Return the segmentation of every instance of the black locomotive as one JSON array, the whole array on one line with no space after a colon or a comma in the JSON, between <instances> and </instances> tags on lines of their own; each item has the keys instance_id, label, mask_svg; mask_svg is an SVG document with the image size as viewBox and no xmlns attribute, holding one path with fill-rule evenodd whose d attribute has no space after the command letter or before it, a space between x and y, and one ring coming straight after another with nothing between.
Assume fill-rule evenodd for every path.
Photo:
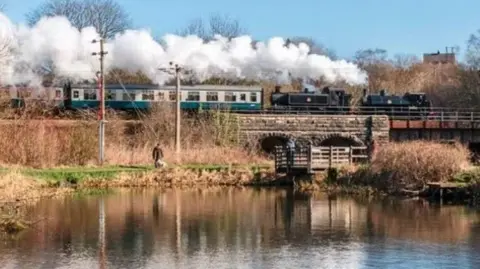
<instances>
[{"instance_id":1,"label":"black locomotive","mask_svg":"<svg viewBox=\"0 0 480 269\"><path fill-rule=\"evenodd\" d=\"M282 93L278 85L271 97L272 110L279 111L309 111L313 112L317 111L338 112L350 112L358 114L378 114L387 115L393 117L400 117L425 116L430 114L431 104L425 93L406 93L402 96L394 95L388 95L384 89L376 94L368 94L366 89L363 90L363 97L358 106L354 108L350 103L352 95L348 93L342 88L335 88L325 87L320 90L313 87L304 86L303 92L296 92Z\"/></svg>"},{"instance_id":2,"label":"black locomotive","mask_svg":"<svg viewBox=\"0 0 480 269\"><path fill-rule=\"evenodd\" d=\"M367 94L367 90L363 89L363 96L359 110L363 114L381 114L399 118L404 117L414 118L419 117L423 117L429 115L432 106L425 93L406 93L402 96L394 95L388 95L384 89L377 94Z\"/></svg>"},{"instance_id":3,"label":"black locomotive","mask_svg":"<svg viewBox=\"0 0 480 269\"><path fill-rule=\"evenodd\" d=\"M304 86L303 92L292 92L284 93L280 92L280 86L276 86L275 91L271 96L272 110L298 110L321 111L349 111L351 95L346 92L344 88L334 88L324 87L320 92L315 88Z\"/></svg>"}]
</instances>

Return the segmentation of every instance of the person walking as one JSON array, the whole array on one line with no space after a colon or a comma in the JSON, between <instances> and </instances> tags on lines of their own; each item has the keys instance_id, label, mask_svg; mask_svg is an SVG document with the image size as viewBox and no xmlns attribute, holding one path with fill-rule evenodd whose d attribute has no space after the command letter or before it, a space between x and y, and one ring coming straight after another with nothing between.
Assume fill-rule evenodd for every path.
<instances>
[{"instance_id":1,"label":"person walking","mask_svg":"<svg viewBox=\"0 0 480 269\"><path fill-rule=\"evenodd\" d=\"M163 152L161 148L159 143L153 148L152 157L154 160L155 169L156 168L160 168L158 167L163 166L163 160L162 162L163 156Z\"/></svg>"}]
</instances>

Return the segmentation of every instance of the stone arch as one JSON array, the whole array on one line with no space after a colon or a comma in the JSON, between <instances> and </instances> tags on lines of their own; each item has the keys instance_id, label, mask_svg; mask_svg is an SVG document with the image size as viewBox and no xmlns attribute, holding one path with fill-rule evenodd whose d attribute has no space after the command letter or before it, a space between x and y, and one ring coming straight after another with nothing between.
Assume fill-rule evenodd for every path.
<instances>
[{"instance_id":1,"label":"stone arch","mask_svg":"<svg viewBox=\"0 0 480 269\"><path fill-rule=\"evenodd\" d=\"M341 147L356 146L365 146L365 143L355 135L351 135L331 134L327 134L329 135L324 135L318 138L316 145L317 146L337 146Z\"/></svg>"},{"instance_id":2,"label":"stone arch","mask_svg":"<svg viewBox=\"0 0 480 269\"><path fill-rule=\"evenodd\" d=\"M283 133L267 133L269 134L264 134L260 136L258 140L260 148L265 152L269 154L274 152L273 151L276 145L283 145L289 140L287 139L293 137Z\"/></svg>"}]
</instances>

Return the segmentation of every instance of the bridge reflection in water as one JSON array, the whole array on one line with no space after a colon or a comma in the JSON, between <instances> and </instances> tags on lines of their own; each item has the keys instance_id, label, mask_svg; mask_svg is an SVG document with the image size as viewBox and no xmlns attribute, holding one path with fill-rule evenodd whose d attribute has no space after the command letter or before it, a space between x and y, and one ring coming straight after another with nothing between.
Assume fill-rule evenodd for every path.
<instances>
[{"instance_id":1,"label":"bridge reflection in water","mask_svg":"<svg viewBox=\"0 0 480 269\"><path fill-rule=\"evenodd\" d=\"M480 248L479 213L457 206L434 207L420 201L395 201L363 202L345 198L322 195L313 196L298 194L288 189L277 189L261 190L238 188L214 188L206 190L174 191L159 192L151 190L123 191L101 198L97 197L71 198L59 200L46 200L31 209L32 216L49 216L48 220L40 223L37 229L28 231L16 240L7 240L0 247L0 260L14 268L37 268L40 263L46 268L204 268L214 266L218 268L246 267L271 268L299 268L303 266L315 268L356 268L369 265L383 267L393 263L402 263L407 267L435 268L455 263L457 268L480 267L480 261L477 254ZM101 219L104 210L104 227Z\"/></svg>"}]
</instances>

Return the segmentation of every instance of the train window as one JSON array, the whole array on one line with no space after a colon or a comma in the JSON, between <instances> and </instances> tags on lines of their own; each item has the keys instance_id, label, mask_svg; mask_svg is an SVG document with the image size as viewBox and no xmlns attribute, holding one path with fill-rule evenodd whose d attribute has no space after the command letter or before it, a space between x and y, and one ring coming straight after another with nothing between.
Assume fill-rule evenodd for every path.
<instances>
[{"instance_id":1,"label":"train window","mask_svg":"<svg viewBox=\"0 0 480 269\"><path fill-rule=\"evenodd\" d=\"M164 92L158 92L158 100L163 101L164 101L165 96Z\"/></svg>"},{"instance_id":2,"label":"train window","mask_svg":"<svg viewBox=\"0 0 480 269\"><path fill-rule=\"evenodd\" d=\"M176 101L176 92L174 91L169 91L169 100L172 101Z\"/></svg>"},{"instance_id":3,"label":"train window","mask_svg":"<svg viewBox=\"0 0 480 269\"><path fill-rule=\"evenodd\" d=\"M225 96L224 98L225 102L236 102L236 95L233 93L229 92L225 92Z\"/></svg>"},{"instance_id":4,"label":"train window","mask_svg":"<svg viewBox=\"0 0 480 269\"><path fill-rule=\"evenodd\" d=\"M55 93L55 98L61 98L61 91L60 90L56 90Z\"/></svg>"},{"instance_id":5,"label":"train window","mask_svg":"<svg viewBox=\"0 0 480 269\"><path fill-rule=\"evenodd\" d=\"M218 101L218 93L216 92L207 92L207 96L206 97L207 101Z\"/></svg>"},{"instance_id":6,"label":"train window","mask_svg":"<svg viewBox=\"0 0 480 269\"><path fill-rule=\"evenodd\" d=\"M84 100L96 100L97 98L97 96L96 89L85 89L84 92Z\"/></svg>"},{"instance_id":7,"label":"train window","mask_svg":"<svg viewBox=\"0 0 480 269\"><path fill-rule=\"evenodd\" d=\"M23 90L19 92L21 94L19 94L21 98L27 98L31 97L32 93L31 91L27 90Z\"/></svg>"},{"instance_id":8,"label":"train window","mask_svg":"<svg viewBox=\"0 0 480 269\"><path fill-rule=\"evenodd\" d=\"M199 101L200 99L200 93L198 92L188 92L187 99L187 101Z\"/></svg>"},{"instance_id":9,"label":"train window","mask_svg":"<svg viewBox=\"0 0 480 269\"><path fill-rule=\"evenodd\" d=\"M73 98L79 98L79 91L75 90L73 93Z\"/></svg>"},{"instance_id":10,"label":"train window","mask_svg":"<svg viewBox=\"0 0 480 269\"><path fill-rule=\"evenodd\" d=\"M128 101L135 101L136 99L136 94L134 93L124 93L123 96L123 100Z\"/></svg>"},{"instance_id":11,"label":"train window","mask_svg":"<svg viewBox=\"0 0 480 269\"><path fill-rule=\"evenodd\" d=\"M154 92L152 91L143 91L142 94L142 100L154 100Z\"/></svg>"},{"instance_id":12,"label":"train window","mask_svg":"<svg viewBox=\"0 0 480 269\"><path fill-rule=\"evenodd\" d=\"M107 100L113 100L114 98L114 92L111 90L107 90L105 98Z\"/></svg>"},{"instance_id":13,"label":"train window","mask_svg":"<svg viewBox=\"0 0 480 269\"><path fill-rule=\"evenodd\" d=\"M250 93L250 102L257 102L257 94L255 93Z\"/></svg>"},{"instance_id":14,"label":"train window","mask_svg":"<svg viewBox=\"0 0 480 269\"><path fill-rule=\"evenodd\" d=\"M244 93L240 94L240 101L246 101L246 95L247 94Z\"/></svg>"}]
</instances>

